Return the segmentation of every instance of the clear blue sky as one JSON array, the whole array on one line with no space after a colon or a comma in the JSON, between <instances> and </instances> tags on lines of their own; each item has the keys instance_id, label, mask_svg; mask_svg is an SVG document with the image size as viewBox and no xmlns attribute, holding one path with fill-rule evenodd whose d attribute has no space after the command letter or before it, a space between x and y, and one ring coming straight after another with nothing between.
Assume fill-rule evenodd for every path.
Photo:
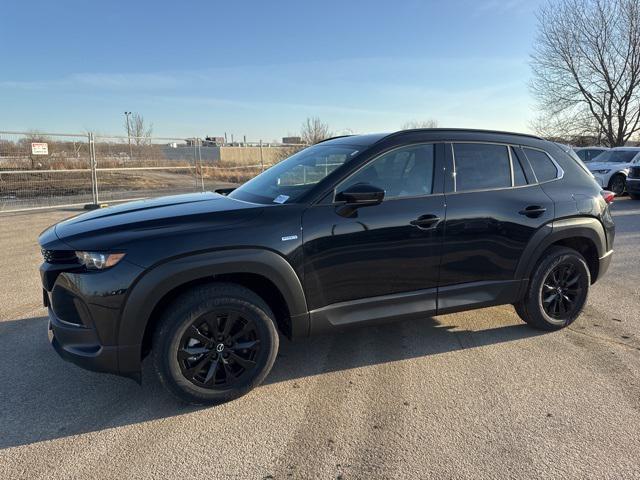
<instances>
[{"instance_id":1,"label":"clear blue sky","mask_svg":"<svg viewBox=\"0 0 640 480\"><path fill-rule=\"evenodd\" d=\"M114 1L5 1L0 29L0 130L36 129L57 132L94 131L123 134L123 111L137 111L154 124L154 134L165 136L221 135L224 131L253 139L271 140L296 131L307 116L320 116L336 131L372 132L397 130L405 121L435 118L441 126L492 128L527 132L535 113L528 88L529 76L528 58L536 27L535 14L538 1L517 0L387 1L200 1L184 2Z\"/></svg>"}]
</instances>

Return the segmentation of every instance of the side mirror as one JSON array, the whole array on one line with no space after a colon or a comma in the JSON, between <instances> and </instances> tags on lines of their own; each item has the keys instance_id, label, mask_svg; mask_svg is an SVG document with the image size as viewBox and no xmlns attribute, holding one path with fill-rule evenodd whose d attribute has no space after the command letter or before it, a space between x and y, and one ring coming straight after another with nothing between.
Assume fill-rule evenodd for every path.
<instances>
[{"instance_id":1,"label":"side mirror","mask_svg":"<svg viewBox=\"0 0 640 480\"><path fill-rule=\"evenodd\" d=\"M383 189L367 183L359 183L349 187L345 190L339 193L335 197L336 201L344 201L348 204L362 205L362 206L379 204L384 200L385 192Z\"/></svg>"}]
</instances>

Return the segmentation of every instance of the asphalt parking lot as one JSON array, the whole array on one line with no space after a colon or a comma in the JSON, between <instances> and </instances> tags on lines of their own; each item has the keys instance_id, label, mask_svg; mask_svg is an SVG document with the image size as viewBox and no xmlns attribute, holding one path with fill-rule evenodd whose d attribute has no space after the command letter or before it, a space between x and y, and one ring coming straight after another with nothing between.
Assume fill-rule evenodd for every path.
<instances>
[{"instance_id":1,"label":"asphalt parking lot","mask_svg":"<svg viewBox=\"0 0 640 480\"><path fill-rule=\"evenodd\" d=\"M617 226L616 251L609 274L593 288L586 311L568 330L544 334L521 324L512 307L506 306L351 331L343 334L313 338L296 343L283 342L277 363L264 385L235 402L211 408L184 407L167 396L147 367L141 387L130 380L87 372L60 359L49 346L37 269L40 261L36 235L47 226L79 211L59 210L0 216L0 285L0 478L306 478L640 478L640 201L618 199L612 207Z\"/></svg>"}]
</instances>

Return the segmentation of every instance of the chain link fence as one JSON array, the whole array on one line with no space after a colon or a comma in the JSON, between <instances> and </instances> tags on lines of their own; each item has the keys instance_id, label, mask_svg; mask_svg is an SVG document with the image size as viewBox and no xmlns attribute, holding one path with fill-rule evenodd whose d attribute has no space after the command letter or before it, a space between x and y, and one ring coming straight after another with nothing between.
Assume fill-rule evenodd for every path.
<instances>
[{"instance_id":1,"label":"chain link fence","mask_svg":"<svg viewBox=\"0 0 640 480\"><path fill-rule=\"evenodd\" d=\"M0 132L0 212L12 212L63 206L85 205L94 206L106 203L201 191L210 191L237 186L301 149L306 145L256 142L217 144L196 138L138 137L96 135L90 132L83 134L67 134L24 132Z\"/></svg>"},{"instance_id":2,"label":"chain link fence","mask_svg":"<svg viewBox=\"0 0 640 480\"><path fill-rule=\"evenodd\" d=\"M0 132L0 211L10 211L73 204L91 203L93 196L90 146L88 135L8 132Z\"/></svg>"}]
</instances>

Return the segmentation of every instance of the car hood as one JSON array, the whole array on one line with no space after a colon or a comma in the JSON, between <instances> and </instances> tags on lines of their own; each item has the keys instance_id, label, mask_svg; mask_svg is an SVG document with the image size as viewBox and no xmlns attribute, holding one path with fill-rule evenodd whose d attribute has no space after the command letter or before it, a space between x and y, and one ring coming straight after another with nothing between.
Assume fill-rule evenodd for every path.
<instances>
[{"instance_id":1,"label":"car hood","mask_svg":"<svg viewBox=\"0 0 640 480\"><path fill-rule=\"evenodd\" d=\"M59 223L54 227L57 238L75 249L83 250L108 249L122 247L146 237L168 237L194 230L210 231L245 221L254 217L262 211L263 207L259 205L236 200L211 192L198 193L163 197L127 203L82 214Z\"/></svg>"},{"instance_id":2,"label":"car hood","mask_svg":"<svg viewBox=\"0 0 640 480\"><path fill-rule=\"evenodd\" d=\"M585 164L590 171L607 169L612 170L623 170L630 167L630 163L606 162L600 162L592 161Z\"/></svg>"}]
</instances>

